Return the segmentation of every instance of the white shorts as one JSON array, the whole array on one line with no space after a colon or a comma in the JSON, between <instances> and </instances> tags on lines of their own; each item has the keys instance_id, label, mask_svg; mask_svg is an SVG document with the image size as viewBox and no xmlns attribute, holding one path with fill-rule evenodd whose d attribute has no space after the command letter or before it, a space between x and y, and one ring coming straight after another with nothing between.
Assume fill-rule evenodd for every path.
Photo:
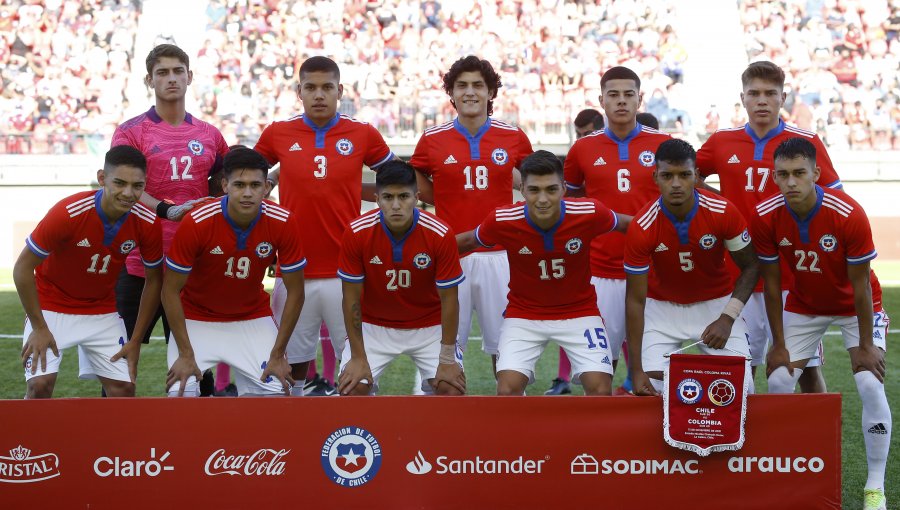
<instances>
[{"instance_id":1,"label":"white shorts","mask_svg":"<svg viewBox=\"0 0 900 510\"><path fill-rule=\"evenodd\" d=\"M299 320L290 338L286 351L288 362L292 364L307 362L315 359L320 338L319 334L322 322L324 321L330 333L335 355L340 360L346 336L342 306L342 284L338 278L327 278L325 279L305 279L305 297ZM276 278L271 300L271 306L275 320L280 322L287 296L287 292L281 278Z\"/></svg>"},{"instance_id":2,"label":"white shorts","mask_svg":"<svg viewBox=\"0 0 900 510\"><path fill-rule=\"evenodd\" d=\"M588 316L571 319L555 320L531 320L515 318L504 319L501 334L497 371L506 370L514 370L527 376L530 384L534 382L534 371L536 363L549 341L554 341L565 351L572 365L572 381L577 383L581 374L587 372L601 372L613 375L612 357L606 337L603 319L599 316Z\"/></svg>"},{"instance_id":3,"label":"white shorts","mask_svg":"<svg viewBox=\"0 0 900 510\"><path fill-rule=\"evenodd\" d=\"M440 325L416 329L398 329L385 327L363 322L362 330L366 356L374 381L362 381L371 384L371 393L377 393L379 377L397 357L404 354L409 356L416 366L421 377L423 393L433 393L427 380L435 378L439 361L441 335L442 330ZM350 343L346 342L341 360L340 371L342 372L351 358ZM462 367L462 353L457 345L456 354L457 363Z\"/></svg>"},{"instance_id":4,"label":"white shorts","mask_svg":"<svg viewBox=\"0 0 900 510\"><path fill-rule=\"evenodd\" d=\"M56 342L60 355L56 357L49 348L46 353L47 369L42 370L38 361L37 373L31 374L31 358L26 362L25 373L26 381L34 377L58 373L64 349L79 345L79 357L80 363L79 378L92 379L98 376L114 380L130 382L127 360L121 359L113 364L109 359L118 352L127 340L127 332L123 321L118 313L91 315L68 314L43 310L43 316ZM31 322L26 319L23 337L23 347L33 330Z\"/></svg>"},{"instance_id":5,"label":"white shorts","mask_svg":"<svg viewBox=\"0 0 900 510\"><path fill-rule=\"evenodd\" d=\"M477 312L480 328L482 332L482 351L492 355L497 355L503 315L508 302L509 266L506 251L495 252L475 252L461 259L461 266L466 279L458 286L459 316L459 325L457 343L464 352L467 347L468 337L472 324L472 310Z\"/></svg>"},{"instance_id":6,"label":"white shorts","mask_svg":"<svg viewBox=\"0 0 900 510\"><path fill-rule=\"evenodd\" d=\"M768 350L772 343L770 327L765 309L764 296L763 292L755 292L750 296L740 316L744 319L749 335L750 351L753 358L751 363L753 367L765 364ZM807 367L819 366L823 364L823 357L822 347L820 341L819 354L810 360ZM788 293L785 289L782 293L782 306Z\"/></svg>"},{"instance_id":7,"label":"white shorts","mask_svg":"<svg viewBox=\"0 0 900 510\"><path fill-rule=\"evenodd\" d=\"M596 277L592 277L590 282L594 285L597 296L597 305L606 327L606 333L613 359L618 360L620 356L625 339L626 327L625 301L626 289L626 280Z\"/></svg>"},{"instance_id":8,"label":"white shorts","mask_svg":"<svg viewBox=\"0 0 900 510\"><path fill-rule=\"evenodd\" d=\"M235 377L235 383L239 395L284 395L283 384L272 376L265 384L259 379L270 357L278 331L275 323L272 317L263 317L246 321L224 322L213 322L190 320L185 321L188 334L196 363L201 372L213 367L218 363L224 363L230 366ZM171 368L178 357L178 349L174 338L170 335L167 350L168 367ZM195 377L188 379L184 394L190 396L199 395L199 384ZM181 384L177 383L169 389L169 396L177 395Z\"/></svg>"},{"instance_id":9,"label":"white shorts","mask_svg":"<svg viewBox=\"0 0 900 510\"><path fill-rule=\"evenodd\" d=\"M859 345L859 335L858 320L856 316L814 316L798 314L784 311L784 328L785 344L790 354L790 362L816 357L817 353L823 337L829 326L835 325L840 327L846 350ZM888 316L883 312L874 313L873 324L873 344L886 351L886 337L890 321Z\"/></svg>"},{"instance_id":10,"label":"white shorts","mask_svg":"<svg viewBox=\"0 0 900 510\"><path fill-rule=\"evenodd\" d=\"M645 372L663 371L668 364L668 359L664 356L679 349L686 343L699 341L702 333L711 323L720 317L725 306L731 298L731 295L686 305L646 298L645 321L642 348L642 364ZM729 339L723 349L710 349L702 343L699 347L704 354L750 356L749 344L745 325L742 319L734 321Z\"/></svg>"}]
</instances>

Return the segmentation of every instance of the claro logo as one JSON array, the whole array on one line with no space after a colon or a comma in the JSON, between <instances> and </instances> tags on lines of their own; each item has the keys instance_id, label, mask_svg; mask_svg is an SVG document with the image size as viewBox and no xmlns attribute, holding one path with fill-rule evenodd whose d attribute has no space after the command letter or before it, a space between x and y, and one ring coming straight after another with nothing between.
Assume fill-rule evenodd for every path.
<instances>
[{"instance_id":1,"label":"claro logo","mask_svg":"<svg viewBox=\"0 0 900 510\"><path fill-rule=\"evenodd\" d=\"M260 449L248 455L227 455L225 449L220 449L213 452L206 461L205 468L205 473L210 476L226 474L231 475L260 476L277 476L284 473L286 466L284 458L291 450Z\"/></svg>"},{"instance_id":2,"label":"claro logo","mask_svg":"<svg viewBox=\"0 0 900 510\"><path fill-rule=\"evenodd\" d=\"M174 471L174 467L165 465L165 463L170 456L170 452L166 450L157 460L155 448L150 448L150 459L146 460L139 460L123 459L120 457L101 457L95 460L93 467L95 474L101 477L144 477L142 476L154 477L158 476L164 471Z\"/></svg>"}]
</instances>

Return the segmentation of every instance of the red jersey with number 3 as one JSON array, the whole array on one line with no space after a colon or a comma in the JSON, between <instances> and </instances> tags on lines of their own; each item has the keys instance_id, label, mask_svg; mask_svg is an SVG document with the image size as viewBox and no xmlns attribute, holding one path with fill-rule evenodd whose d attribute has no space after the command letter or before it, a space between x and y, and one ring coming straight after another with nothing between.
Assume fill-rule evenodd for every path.
<instances>
[{"instance_id":1,"label":"red jersey with number 3","mask_svg":"<svg viewBox=\"0 0 900 510\"><path fill-rule=\"evenodd\" d=\"M718 298L731 294L735 288L723 262L727 251L738 251L751 243L746 220L732 203L712 193L697 189L694 193L694 206L683 221L679 221L664 205L661 198L648 204L635 215L627 231L624 265L627 274L648 274L648 298L682 304L690 304Z\"/></svg>"},{"instance_id":2,"label":"red jersey with number 3","mask_svg":"<svg viewBox=\"0 0 900 510\"><path fill-rule=\"evenodd\" d=\"M163 258L161 228L155 213L138 202L130 211L112 223L100 207L103 189L96 191L87 191L70 196L54 205L26 240L27 247L36 255L45 260L34 270L41 309L61 313L91 315L116 312L115 289L116 281L129 253L141 247L144 266L160 268Z\"/></svg>"},{"instance_id":3,"label":"red jersey with number 3","mask_svg":"<svg viewBox=\"0 0 900 510\"><path fill-rule=\"evenodd\" d=\"M500 244L506 248L510 269L508 304L504 317L538 320L557 320L599 315L594 287L590 282L590 243L596 237L611 231L617 226L617 215L594 199L564 199L561 203L560 217L556 225L546 231L535 225L529 216L527 205L522 202L494 210L475 231L476 238L481 245L487 247Z\"/></svg>"},{"instance_id":4,"label":"red jersey with number 3","mask_svg":"<svg viewBox=\"0 0 900 510\"><path fill-rule=\"evenodd\" d=\"M777 263L781 258L794 276L785 305L785 310L799 314L856 316L853 291L847 272L847 265L867 263L877 257L867 216L859 204L842 191L816 187L817 201L806 220L800 220L787 205L781 194L759 203L753 225L753 237L761 263ZM874 312L882 311L882 294L879 282L873 271L870 276Z\"/></svg>"},{"instance_id":5,"label":"red jersey with number 3","mask_svg":"<svg viewBox=\"0 0 900 510\"><path fill-rule=\"evenodd\" d=\"M454 234L447 224L428 212L415 209L412 227L402 238L396 239L388 229L380 209L374 209L353 221L344 236L341 249L338 275L343 281L363 284L361 308L363 322L398 329L416 329L439 325L441 321L441 303L438 290L457 286L464 280Z\"/></svg>"},{"instance_id":6,"label":"red jersey with number 3","mask_svg":"<svg viewBox=\"0 0 900 510\"><path fill-rule=\"evenodd\" d=\"M655 153L659 145L672 137L653 129L637 124L634 130L624 139L620 139L609 130L600 130L577 140L567 154L564 167L567 189L584 189L586 196L597 200L618 213L633 215L660 193L653 177L655 166ZM620 279L625 277L622 264L624 253L625 237L623 233L614 232L609 235L595 238L591 247L591 268L593 276Z\"/></svg>"},{"instance_id":7,"label":"red jersey with number 3","mask_svg":"<svg viewBox=\"0 0 900 510\"><path fill-rule=\"evenodd\" d=\"M511 204L513 200L513 169L518 167L523 159L533 152L531 142L521 129L496 119L489 118L480 130L473 136L460 124L458 119L426 130L419 140L410 162L413 167L432 178L433 182L435 209L437 216L446 221L455 232L465 232L475 228L498 207Z\"/></svg>"},{"instance_id":8,"label":"red jersey with number 3","mask_svg":"<svg viewBox=\"0 0 900 510\"><path fill-rule=\"evenodd\" d=\"M283 272L301 271L307 263L301 243L297 216L271 201L263 201L257 218L245 230L233 223L227 213L228 196L211 200L196 207L182 219L166 261L168 270L190 275L180 295L186 319L213 322L245 321L272 315L269 294L264 290L262 280L276 255Z\"/></svg>"},{"instance_id":9,"label":"red jersey with number 3","mask_svg":"<svg viewBox=\"0 0 900 510\"><path fill-rule=\"evenodd\" d=\"M334 278L338 267L336 255L340 249L340 242L348 224L359 215L361 206L362 170L364 165L375 169L394 157L380 133L371 125L344 115L337 115L321 129L304 116L300 115L286 121L273 123L265 129L255 147L271 164L280 163L279 200L283 206L301 218L301 234L307 245L309 265L305 272L307 278Z\"/></svg>"}]
</instances>

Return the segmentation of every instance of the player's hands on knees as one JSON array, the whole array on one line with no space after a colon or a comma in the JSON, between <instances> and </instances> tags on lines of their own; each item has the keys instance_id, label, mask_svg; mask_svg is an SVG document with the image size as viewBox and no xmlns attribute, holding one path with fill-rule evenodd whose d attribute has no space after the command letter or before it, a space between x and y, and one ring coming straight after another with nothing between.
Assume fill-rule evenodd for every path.
<instances>
[{"instance_id":1,"label":"player's hands on knees","mask_svg":"<svg viewBox=\"0 0 900 510\"><path fill-rule=\"evenodd\" d=\"M363 358L351 358L348 362L344 369L340 374L338 380L338 390L341 395L350 395L362 379L365 379L370 385L374 383L372 374L367 359Z\"/></svg>"},{"instance_id":2,"label":"player's hands on knees","mask_svg":"<svg viewBox=\"0 0 900 510\"><path fill-rule=\"evenodd\" d=\"M856 373L865 370L872 372L879 381L883 383L886 373L886 365L884 357L884 352L876 346L872 345L864 346L860 345L851 356L851 360L853 364L853 371Z\"/></svg>"},{"instance_id":3,"label":"player's hands on knees","mask_svg":"<svg viewBox=\"0 0 900 510\"><path fill-rule=\"evenodd\" d=\"M268 377L274 377L281 382L286 396L290 396L291 389L295 382L291 374L291 367L288 363L284 355L278 356L273 354L268 361L260 378L261 382L267 382Z\"/></svg>"},{"instance_id":4,"label":"player's hands on knees","mask_svg":"<svg viewBox=\"0 0 900 510\"><path fill-rule=\"evenodd\" d=\"M193 356L179 356L167 373L166 386L167 392L176 382L180 382L180 386L178 394L179 398L183 396L187 380L192 376L196 377L197 381L202 380L202 373L199 369Z\"/></svg>"},{"instance_id":5,"label":"player's hands on knees","mask_svg":"<svg viewBox=\"0 0 900 510\"><path fill-rule=\"evenodd\" d=\"M632 383L634 395L643 396L658 396L659 394L653 386L648 375L642 371L634 371L632 374Z\"/></svg>"},{"instance_id":6,"label":"player's hands on knees","mask_svg":"<svg viewBox=\"0 0 900 510\"><path fill-rule=\"evenodd\" d=\"M441 383L448 384L462 394L466 394L466 378L463 369L459 364L455 363L439 363L436 374L431 385L438 394Z\"/></svg>"},{"instance_id":7,"label":"player's hands on knees","mask_svg":"<svg viewBox=\"0 0 900 510\"><path fill-rule=\"evenodd\" d=\"M766 374L768 378L776 369L782 366L786 367L790 375L793 375L793 370L790 364L790 356L786 347L782 346L773 345L769 351L766 358Z\"/></svg>"},{"instance_id":8,"label":"player's hands on knees","mask_svg":"<svg viewBox=\"0 0 900 510\"><path fill-rule=\"evenodd\" d=\"M127 361L129 376L132 383L136 383L137 374L137 370L140 354L141 344L141 340L131 340L133 341L125 342L120 350L109 359L113 363L123 358Z\"/></svg>"},{"instance_id":9,"label":"player's hands on knees","mask_svg":"<svg viewBox=\"0 0 900 510\"><path fill-rule=\"evenodd\" d=\"M191 210L194 206L196 204L207 199L209 197L203 197L198 199L190 200L180 205L170 207L166 212L167 219L174 221L180 221L187 212Z\"/></svg>"},{"instance_id":10,"label":"player's hands on knees","mask_svg":"<svg viewBox=\"0 0 900 510\"><path fill-rule=\"evenodd\" d=\"M36 374L38 363L40 361L42 371L46 371L47 360L46 355L48 348L58 357L59 351L54 337L48 328L35 329L31 332L22 349L21 354L22 365L27 367L28 358L31 358L31 368L32 374Z\"/></svg>"},{"instance_id":11,"label":"player's hands on knees","mask_svg":"<svg viewBox=\"0 0 900 510\"><path fill-rule=\"evenodd\" d=\"M700 337L706 346L712 349L721 349L726 346L727 341L730 336L734 319L723 315L706 327Z\"/></svg>"}]
</instances>

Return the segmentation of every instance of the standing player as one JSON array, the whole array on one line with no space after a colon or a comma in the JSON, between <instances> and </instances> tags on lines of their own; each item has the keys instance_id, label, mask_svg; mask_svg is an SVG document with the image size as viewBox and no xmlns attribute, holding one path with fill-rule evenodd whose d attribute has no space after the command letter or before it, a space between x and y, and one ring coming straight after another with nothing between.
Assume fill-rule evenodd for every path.
<instances>
[{"instance_id":1,"label":"standing player","mask_svg":"<svg viewBox=\"0 0 900 510\"><path fill-rule=\"evenodd\" d=\"M155 211L161 220L163 236L163 251L167 253L181 217L200 199L208 195L211 181L217 181L222 158L228 149L226 142L217 128L196 118L186 111L186 94L192 79L188 55L176 45L162 44L152 49L146 57L146 84L154 90L155 104L148 111L121 124L113 134L112 145L129 145L141 151L147 159L147 180L141 203ZM121 272L116 289L117 308L123 319L130 337L134 331L144 279L139 250L134 250L126 262L126 270ZM158 319L162 317L166 338L169 334L169 324L160 306L142 340L146 343Z\"/></svg>"},{"instance_id":2,"label":"standing player","mask_svg":"<svg viewBox=\"0 0 900 510\"><path fill-rule=\"evenodd\" d=\"M459 309L456 287L464 280L454 234L445 223L429 213L417 209L418 196L415 171L406 163L396 161L385 164L376 175L377 202L379 207L354 220L345 234L342 243L338 275L343 281L343 312L349 340L343 352L339 388L341 394L367 395L376 391L380 375L395 358L402 354L410 355L416 365L423 382L421 390L446 395L461 395L465 393L465 379L456 345Z\"/></svg>"},{"instance_id":3,"label":"standing player","mask_svg":"<svg viewBox=\"0 0 900 510\"><path fill-rule=\"evenodd\" d=\"M746 329L739 315L759 276L759 268L744 218L733 204L705 190L696 190L695 150L684 140L671 139L662 143L657 150L654 178L662 195L639 210L627 233L624 263L626 274L626 312L629 359L635 395L654 395L661 390L666 355L680 348L685 340L702 341L701 350L708 354L720 354L722 347L749 357ZM726 249L742 272L734 285L723 262Z\"/></svg>"},{"instance_id":4,"label":"standing player","mask_svg":"<svg viewBox=\"0 0 900 510\"><path fill-rule=\"evenodd\" d=\"M570 195L591 197L623 214L633 215L643 206L658 196L658 190L653 178L655 153L660 144L671 138L667 135L642 125L635 120L642 101L639 76L630 69L619 66L608 70L601 78L601 102L608 119L608 126L577 141L566 156L565 167L566 184ZM625 236L616 233L596 238L591 246L591 283L595 286L598 307L606 325L615 367L626 337L625 286L625 273L623 266Z\"/></svg>"},{"instance_id":5,"label":"standing player","mask_svg":"<svg viewBox=\"0 0 900 510\"><path fill-rule=\"evenodd\" d=\"M229 151L224 160L222 186L227 195L219 199L211 199L195 208L181 223L166 259L167 273L162 292L162 300L170 321L174 340L168 344L168 372L166 384L170 396L196 395L200 373L220 362L229 364L234 370L238 394L289 394L294 382L285 355L286 346L300 314L304 299L303 267L307 264L300 243L299 220L296 215L263 198L269 191L267 180L268 162L258 153L244 146ZM283 284L286 290L285 303L277 324L261 281L277 253L281 267Z\"/></svg>"},{"instance_id":6,"label":"standing player","mask_svg":"<svg viewBox=\"0 0 900 510\"><path fill-rule=\"evenodd\" d=\"M797 381L810 359L815 357L822 338L830 324L840 326L862 404L862 425L868 463L868 476L864 492L864 509L869 510L885 510L884 480L892 427L892 418L883 383L886 371L884 353L889 320L882 307L880 284L870 268L870 261L876 257L868 218L858 203L841 191L821 187L815 183L822 180L817 163L817 148L809 140L797 137L782 142L774 152L774 181L782 193L759 203L753 226L753 235L759 254L765 286L765 304L773 339L767 367L769 390L773 393L793 393ZM788 267L793 276L782 314L782 267ZM789 264L780 265L778 259L785 259Z\"/></svg>"},{"instance_id":7,"label":"standing player","mask_svg":"<svg viewBox=\"0 0 900 510\"><path fill-rule=\"evenodd\" d=\"M735 205L745 218L754 218L756 204L778 193L772 178L773 151L784 140L797 137L808 140L816 146L817 164L821 168L820 186L840 189L842 185L822 142L817 135L785 123L779 116L785 100L784 86L785 76L781 68L770 62L761 61L750 64L741 76L743 90L740 96L750 121L745 126L719 130L704 143L697 155L697 168L702 179L717 173L720 180L721 194ZM747 324L750 337L753 368L763 363L767 346L770 340L760 280L742 315ZM811 363L816 369L807 370L800 382L803 392L825 392L825 382L818 368L821 362L817 356ZM729 263L734 278L737 274L736 268ZM784 278L785 291L791 280ZM790 274L785 266L786 277Z\"/></svg>"},{"instance_id":8,"label":"standing player","mask_svg":"<svg viewBox=\"0 0 900 510\"><path fill-rule=\"evenodd\" d=\"M316 56L304 61L299 70L298 98L303 102L304 113L285 121L273 123L264 130L255 148L272 164L280 163L281 167L268 176L274 184L281 183L280 201L286 209L302 218L300 232L309 253L309 265L306 270L306 303L288 346L287 355L297 386L291 394L302 395L309 362L315 359L321 325L324 321L330 333L336 356L340 357L346 335L341 309L341 282L336 276L338 267L337 260L342 236L348 224L359 215L362 189L362 168L364 164L376 171L384 163L395 158L378 131L371 125L337 113L338 102L343 94L338 65L328 57ZM277 317L284 308L286 290L278 271L272 298L272 308Z\"/></svg>"},{"instance_id":9,"label":"standing player","mask_svg":"<svg viewBox=\"0 0 900 510\"><path fill-rule=\"evenodd\" d=\"M151 210L138 203L146 181L146 159L138 150L125 146L116 146L107 152L102 170L96 174L101 190L77 193L61 201L52 208L27 239L27 245L18 258L13 273L17 291L27 316L22 353L27 389L26 398L48 398L52 396L61 360L61 350L74 345L80 346L81 378L99 377L108 396L133 396L141 341L159 304L161 283L162 245L160 224ZM115 307L115 282L128 254L136 249L141 246L146 275L134 335L129 335Z\"/></svg>"},{"instance_id":10,"label":"standing player","mask_svg":"<svg viewBox=\"0 0 900 510\"><path fill-rule=\"evenodd\" d=\"M498 395L523 395L527 385L534 381L534 366L547 343L552 340L565 349L573 368L573 378L579 379L587 395L610 395L613 367L603 320L598 312L595 293L588 277L590 270L590 243L594 237L614 230L625 231L632 217L615 213L593 199L563 199L565 188L562 165L557 157L548 151L537 151L523 161L520 167L525 202L498 208L486 218L476 230L460 234L457 239L461 254L479 245L489 247L500 244L505 247L510 267L509 304L505 312L500 336L497 375Z\"/></svg>"},{"instance_id":11,"label":"standing player","mask_svg":"<svg viewBox=\"0 0 900 510\"><path fill-rule=\"evenodd\" d=\"M490 117L493 112L493 100L502 84L499 76L488 61L471 55L456 61L443 77L443 88L457 112L456 120L426 130L419 140L409 163L420 172L419 187L424 201L435 205L437 215L456 232L465 232L473 229L497 207L511 204L513 199L514 173L524 157L534 152L529 139L521 129ZM481 248L461 260L463 271L467 277L459 289L460 314L458 340L461 350L466 351L473 310L477 313L483 339L482 349L491 355L495 365L509 275L509 265L501 246L489 249Z\"/></svg>"}]
</instances>

